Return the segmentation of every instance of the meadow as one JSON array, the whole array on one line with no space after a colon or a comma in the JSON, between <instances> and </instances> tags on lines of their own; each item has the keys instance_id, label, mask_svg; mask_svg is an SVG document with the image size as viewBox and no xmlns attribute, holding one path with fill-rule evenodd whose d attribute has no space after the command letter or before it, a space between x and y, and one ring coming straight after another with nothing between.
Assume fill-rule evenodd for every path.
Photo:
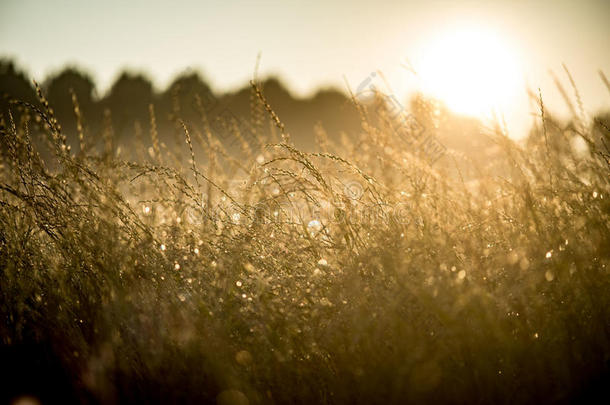
<instances>
[{"instance_id":1,"label":"meadow","mask_svg":"<svg viewBox=\"0 0 610 405\"><path fill-rule=\"evenodd\" d=\"M424 153L412 128L403 131L381 96L365 104L353 97L361 128L341 139L328 137L321 125L312 130L315 148L307 152L294 145L288 128L256 82L251 83L251 116L245 127L227 119L230 143L211 126L199 99L200 120L182 121L179 106L172 120L181 146L166 146L158 134L154 107L149 108L150 132L137 132L128 146L117 147L109 123L98 140L86 132L77 98L73 96L73 133L66 135L39 86L37 102L11 101L1 120L0 233L1 397L8 401L27 395L46 403L210 403L228 404L309 403L567 403L607 401L610 364L610 121L599 118L590 120L578 109L567 130L545 110L543 97L532 95L538 104L536 124L525 142L514 141L500 124L482 130L489 146L477 160L448 147L437 161ZM429 132L434 132L440 112L434 104L420 100L412 116Z\"/></svg>"}]
</instances>

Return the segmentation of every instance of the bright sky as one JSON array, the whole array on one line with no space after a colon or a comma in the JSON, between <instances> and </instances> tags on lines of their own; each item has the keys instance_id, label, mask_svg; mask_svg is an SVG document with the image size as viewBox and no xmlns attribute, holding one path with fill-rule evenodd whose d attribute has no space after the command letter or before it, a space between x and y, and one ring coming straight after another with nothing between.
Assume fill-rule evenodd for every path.
<instances>
[{"instance_id":1,"label":"bright sky","mask_svg":"<svg viewBox=\"0 0 610 405\"><path fill-rule=\"evenodd\" d=\"M0 0L0 56L14 57L31 75L40 79L69 63L85 69L94 76L101 91L107 89L119 70L126 67L149 74L162 89L175 74L187 68L199 68L214 89L227 90L242 86L251 78L258 53L262 52L261 75L278 74L295 94L310 94L320 87L332 85L345 89L344 75L354 90L373 71L383 71L394 93L402 100L411 90L424 89L444 99L451 107L468 114L483 114L481 100L489 100L503 110L513 131L521 131L530 110L525 93L525 82L533 89L541 88L545 102L552 110L564 111L548 70L554 71L571 94L561 63L568 65L582 94L586 110L594 112L610 104L610 94L596 73L601 69L610 77L610 0L588 0L408 1L363 1L359 0L309 1L157 1L153 0L103 1ZM407 60L418 74L413 74L400 65Z\"/></svg>"}]
</instances>

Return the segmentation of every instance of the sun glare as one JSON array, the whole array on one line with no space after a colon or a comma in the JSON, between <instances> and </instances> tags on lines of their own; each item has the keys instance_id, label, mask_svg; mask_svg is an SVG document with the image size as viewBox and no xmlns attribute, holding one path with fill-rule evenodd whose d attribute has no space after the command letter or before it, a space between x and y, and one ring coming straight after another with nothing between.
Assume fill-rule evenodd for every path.
<instances>
[{"instance_id":1,"label":"sun glare","mask_svg":"<svg viewBox=\"0 0 610 405\"><path fill-rule=\"evenodd\" d=\"M520 67L520 59L517 54L504 40L492 31L481 29L454 29L436 37L424 45L418 69L424 92L445 102L450 109L461 114L476 116L487 116L493 112L504 112L514 103L518 95L523 92L523 81Z\"/></svg>"}]
</instances>

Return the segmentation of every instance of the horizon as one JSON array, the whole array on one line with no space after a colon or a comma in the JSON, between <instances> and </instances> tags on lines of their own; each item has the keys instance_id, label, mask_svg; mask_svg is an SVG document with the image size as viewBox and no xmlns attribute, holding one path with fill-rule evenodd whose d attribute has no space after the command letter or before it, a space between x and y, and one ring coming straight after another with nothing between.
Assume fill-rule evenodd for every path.
<instances>
[{"instance_id":1,"label":"horizon","mask_svg":"<svg viewBox=\"0 0 610 405\"><path fill-rule=\"evenodd\" d=\"M0 56L11 58L32 77L47 77L67 66L73 66L91 75L100 94L104 94L123 71L145 74L157 90L166 88L182 71L196 70L215 92L233 92L247 85L257 65L257 56L261 55L259 77L276 77L294 97L309 98L321 89L333 88L347 94L347 83L354 90L371 72L382 71L393 94L403 101L419 91L448 102L446 94L431 94L437 90L428 83L442 81L451 83L461 76L445 70L427 80L418 75L420 68L451 64L438 57L425 59L438 35L453 36L463 28L476 28L478 37L494 35L507 45L518 64L511 70L495 73L492 84L510 78L515 81L512 90L505 89L505 106L500 110L519 139L531 122L529 115L534 112L525 91L540 88L547 107L558 116L565 117L567 110L553 82L552 71L565 85L569 85L562 64L570 70L584 103L589 111L604 111L610 104L610 98L597 72L610 72L610 29L602 17L610 13L610 3L597 0L576 4L566 1L511 2L503 0L491 3L473 1L461 2L459 6L451 2L439 1L424 4L388 2L377 5L368 2L319 4L265 2L257 5L242 2L197 4L188 1L173 6L136 2L125 5L96 6L86 2L73 5L68 2L51 5L35 1L3 3L0 21ZM36 21L37 30L22 30L25 23L37 15L45 15L45 21ZM474 106L465 109L466 114L481 119L490 117ZM462 80L470 83L481 75L479 71ZM449 95L449 104L460 105L461 99ZM459 72L467 74L472 65L464 65ZM536 16L542 13L549 17L541 20Z\"/></svg>"}]
</instances>

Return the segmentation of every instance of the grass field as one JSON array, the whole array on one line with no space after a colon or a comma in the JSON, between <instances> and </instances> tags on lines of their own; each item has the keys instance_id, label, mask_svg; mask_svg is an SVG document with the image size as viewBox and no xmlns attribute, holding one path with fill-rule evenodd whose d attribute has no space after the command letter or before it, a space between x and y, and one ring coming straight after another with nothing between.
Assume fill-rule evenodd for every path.
<instances>
[{"instance_id":1,"label":"grass field","mask_svg":"<svg viewBox=\"0 0 610 405\"><path fill-rule=\"evenodd\" d=\"M0 324L3 400L28 395L45 403L209 403L232 404L302 403L544 403L594 402L594 395L608 395L610 362L610 178L609 123L575 117L571 131L559 131L541 102L537 124L527 142L515 142L498 126L485 132L495 151L485 165L449 150L432 165L402 133L399 138L385 109L360 104L362 131L339 142L316 130L317 152L296 150L280 119L255 83L250 133L232 133L238 147L227 149L205 122L174 121L185 141L181 150L162 145L153 122L151 133L136 138L130 148L117 153L109 126L99 146L82 130L80 109L74 100L78 133L66 138L39 88L40 107L16 102L2 118L0 193ZM574 152L569 138L577 139L586 146ZM421 115L416 117L427 129L435 126Z\"/></svg>"}]
</instances>

